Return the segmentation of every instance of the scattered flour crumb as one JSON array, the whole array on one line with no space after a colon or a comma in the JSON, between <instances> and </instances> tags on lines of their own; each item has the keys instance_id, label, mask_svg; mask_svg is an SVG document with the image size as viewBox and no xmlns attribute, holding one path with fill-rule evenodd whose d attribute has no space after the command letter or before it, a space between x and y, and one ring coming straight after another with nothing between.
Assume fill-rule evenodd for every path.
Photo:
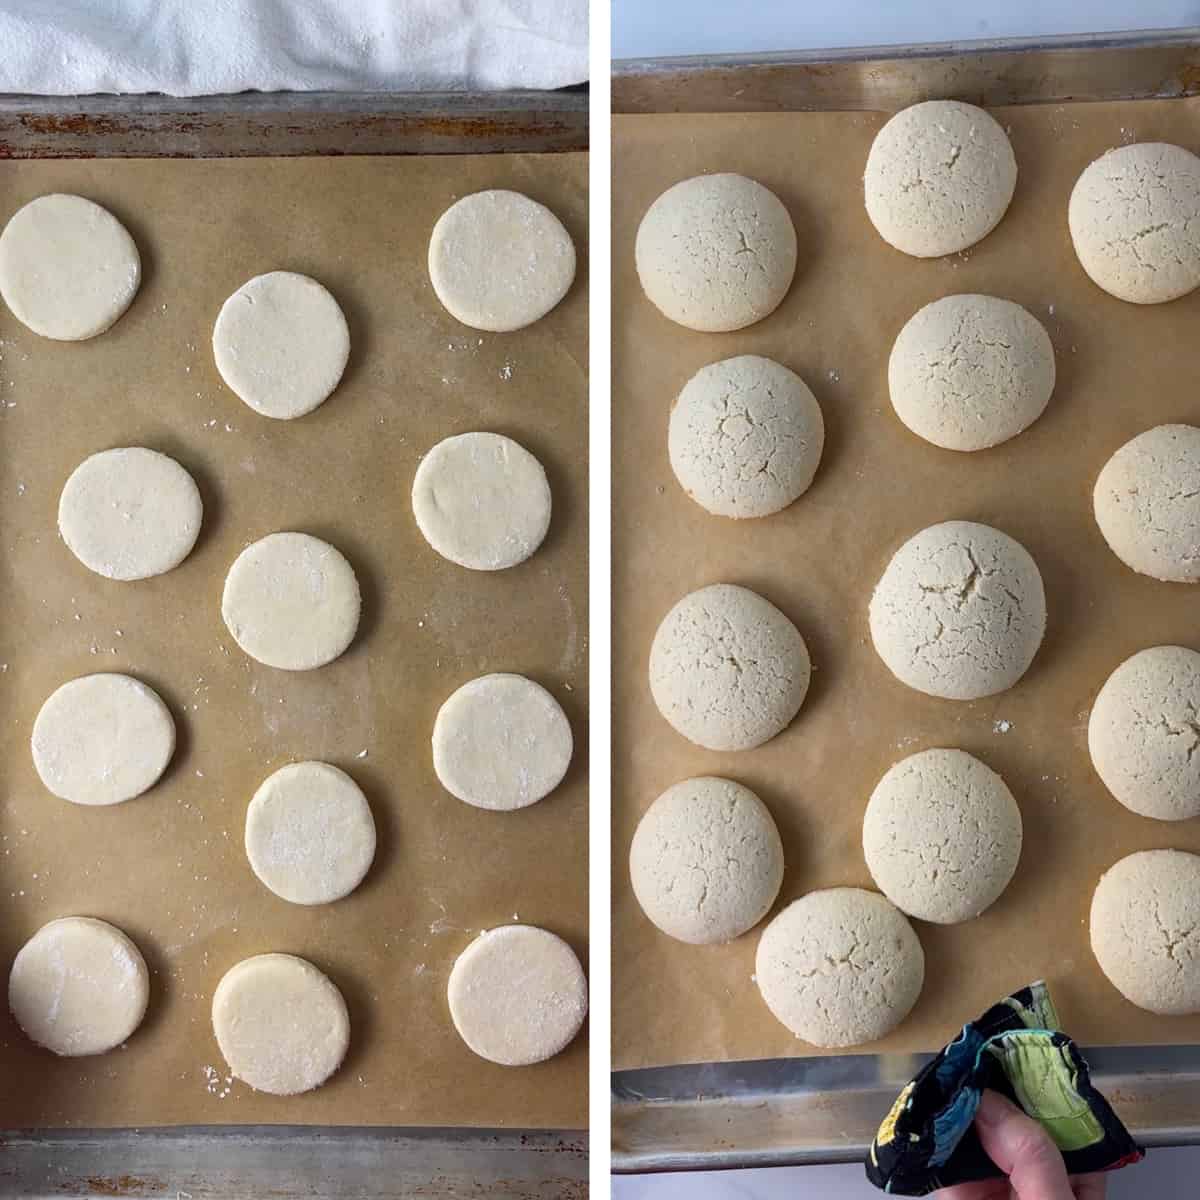
<instances>
[{"instance_id":1,"label":"scattered flour crumb","mask_svg":"<svg viewBox=\"0 0 1200 1200\"><path fill-rule=\"evenodd\" d=\"M999 734L1007 734L1014 727L1010 721L1003 719L997 719L994 724L993 731Z\"/></svg>"}]
</instances>

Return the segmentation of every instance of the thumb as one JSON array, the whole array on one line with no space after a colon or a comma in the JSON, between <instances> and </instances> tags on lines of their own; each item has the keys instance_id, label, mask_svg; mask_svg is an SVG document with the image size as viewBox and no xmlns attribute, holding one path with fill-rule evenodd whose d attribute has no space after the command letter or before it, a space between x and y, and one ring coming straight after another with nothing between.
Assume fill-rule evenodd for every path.
<instances>
[{"instance_id":1,"label":"thumb","mask_svg":"<svg viewBox=\"0 0 1200 1200\"><path fill-rule=\"evenodd\" d=\"M996 1165L1008 1175L1011 1189L1020 1200L1074 1200L1064 1162L1059 1150L1043 1127L997 1092L984 1090L975 1120L975 1126L983 1148Z\"/></svg>"}]
</instances>

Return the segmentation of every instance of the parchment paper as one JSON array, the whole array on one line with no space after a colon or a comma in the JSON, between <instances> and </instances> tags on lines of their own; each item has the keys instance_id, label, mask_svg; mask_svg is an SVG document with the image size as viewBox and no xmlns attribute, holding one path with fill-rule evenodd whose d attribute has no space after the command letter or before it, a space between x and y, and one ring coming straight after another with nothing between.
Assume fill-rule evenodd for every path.
<instances>
[{"instance_id":1,"label":"parchment paper","mask_svg":"<svg viewBox=\"0 0 1200 1200\"><path fill-rule=\"evenodd\" d=\"M586 1038L546 1065L507 1071L475 1057L453 1032L444 995L453 959L481 929L518 918L562 933L582 955L586 945L586 156L490 156L448 158L0 163L0 212L50 190L77 191L111 208L132 230L146 277L131 309L107 334L78 345L42 340L0 311L0 790L0 957L5 975L16 949L44 922L67 913L101 916L128 931L154 971L150 1013L125 1048L95 1059L59 1060L29 1044L0 1006L0 1126L109 1126L232 1123L582 1127L586 1112ZM425 267L434 220L457 196L490 186L515 187L547 203L571 229L584 267L564 304L527 331L481 335L454 322L433 296ZM332 289L351 324L352 356L341 386L317 412L291 423L260 418L223 385L211 360L211 328L222 301L250 276L279 267L310 273ZM210 1029L209 998L225 970L246 956L274 949L309 957L342 988L352 1015L352 1047L344 1067L319 1091L291 1099L269 1098L230 1080ZM443 436L476 429L504 431L536 453L549 474L555 507L548 541L525 565L497 573L468 572L436 556L416 530L408 497L418 458ZM460 683L488 671L524 672L550 687L570 717L578 746L568 779L549 799L520 813L490 813L461 804L438 786L428 743L437 707ZM91 451L135 443L174 454L197 478L205 502L204 529L192 556L168 575L138 583L107 582L79 565L56 534L56 503L67 474ZM42 700L63 680L98 670L128 671L155 686L176 716L180 743L170 770L152 791L120 807L87 810L53 798L35 776L27 741ZM363 621L351 649L331 666L299 675L258 665L239 650L219 618L225 570L245 544L278 528L309 531L338 545L356 569L364 597ZM259 782L280 764L322 758L350 771L370 799L380 835L376 863L359 891L332 906L304 909L275 898L251 874L242 846L245 807Z\"/></svg>"},{"instance_id":2,"label":"parchment paper","mask_svg":"<svg viewBox=\"0 0 1200 1200\"><path fill-rule=\"evenodd\" d=\"M873 886L861 852L861 819L871 789L891 763L926 746L960 746L1002 773L1022 808L1025 839L1019 870L1002 899L980 919L954 928L916 924L927 958L925 990L908 1021L869 1052L931 1050L1005 993L1042 976L1049 980L1067 1030L1085 1044L1196 1042L1200 1017L1162 1019L1135 1009L1108 984L1091 957L1086 924L1092 890L1101 872L1127 852L1160 846L1200 852L1200 822L1160 823L1133 815L1112 799L1089 766L1085 724L1094 695L1112 669L1138 648L1171 642L1200 648L1200 592L1136 576L1109 552L1091 516L1091 488L1102 463L1129 437L1157 423L1200 421L1200 292L1172 304L1141 308L1112 299L1089 282L1073 255L1066 224L1068 194L1082 168L1107 148L1132 140L1170 140L1200 150L1200 102L1191 100L1008 109L995 114L1010 130L1021 174L1009 213L991 236L961 256L921 262L891 249L873 232L862 204L861 173L882 114L672 115L615 117L614 450L615 1067L814 1054L772 1018L751 979L759 929L726 946L693 948L660 935L639 911L628 883L627 850L638 818L665 787L694 774L726 774L754 788L774 812L785 842L787 870L777 909L811 889L837 885ZM970 704L926 698L895 681L870 646L866 617L869 594L894 550L916 530L951 517L989 522L1017 538L1039 562L1049 597L1048 635L1028 675L1008 693ZM897 332L917 308L945 294L984 291L1021 302L1044 322L1057 350L1058 384L1045 416L1015 440L991 451L959 455L919 441L894 416L887 394L886 361ZM685 593L720 580L762 592L798 624L817 668L805 706L789 730L756 751L708 753L675 734L653 706L646 680L648 648L661 616ZM793 215L801 246L796 282L775 315L740 333L705 336L663 319L641 293L632 260L636 227L649 204L672 182L711 170L743 172L777 191ZM669 408L686 379L706 363L748 351L774 357L806 378L821 404L828 432L824 457L811 491L780 515L739 523L710 516L685 496L670 470L665 447Z\"/></svg>"}]
</instances>

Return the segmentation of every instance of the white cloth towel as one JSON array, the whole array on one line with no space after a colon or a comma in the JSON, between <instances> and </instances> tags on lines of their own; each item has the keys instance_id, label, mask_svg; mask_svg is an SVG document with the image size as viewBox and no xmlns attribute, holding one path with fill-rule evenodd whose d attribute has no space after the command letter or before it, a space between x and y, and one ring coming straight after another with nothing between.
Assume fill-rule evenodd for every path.
<instances>
[{"instance_id":1,"label":"white cloth towel","mask_svg":"<svg viewBox=\"0 0 1200 1200\"><path fill-rule=\"evenodd\" d=\"M585 81L588 76L588 0L0 0L0 92L51 95L161 92L176 96L283 90L389 91L547 89Z\"/></svg>"}]
</instances>

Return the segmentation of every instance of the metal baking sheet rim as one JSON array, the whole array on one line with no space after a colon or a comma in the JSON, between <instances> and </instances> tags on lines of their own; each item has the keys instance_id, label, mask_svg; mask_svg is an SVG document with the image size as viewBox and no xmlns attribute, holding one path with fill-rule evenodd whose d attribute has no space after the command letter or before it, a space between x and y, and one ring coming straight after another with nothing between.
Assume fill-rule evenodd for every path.
<instances>
[{"instance_id":1,"label":"metal baking sheet rim","mask_svg":"<svg viewBox=\"0 0 1200 1200\"><path fill-rule=\"evenodd\" d=\"M772 109L897 108L931 96L966 98L989 104L1159 98L1200 94L1200 27L1180 30L764 54L618 60L613 63L613 113L747 111L756 99ZM614 1173L724 1169L860 1161L896 1093L930 1056L845 1055L828 1058L697 1064L614 1072L612 1076L612 1169ZM1143 1146L1200 1144L1200 1045L1094 1048L1086 1051L1095 1080ZM1031 60L1070 62L1069 81L1088 85L1064 89L1049 71L1041 74L1042 88L1014 97L1007 71L1015 56ZM660 96L667 104L653 108L648 102Z\"/></svg>"}]
</instances>

